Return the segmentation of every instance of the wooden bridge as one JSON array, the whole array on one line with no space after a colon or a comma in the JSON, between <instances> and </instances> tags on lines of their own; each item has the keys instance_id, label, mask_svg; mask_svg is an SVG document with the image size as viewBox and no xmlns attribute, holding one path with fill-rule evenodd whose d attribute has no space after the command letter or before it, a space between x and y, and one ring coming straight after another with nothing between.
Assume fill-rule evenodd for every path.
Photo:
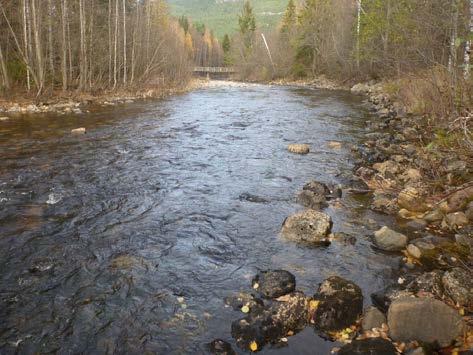
<instances>
[{"instance_id":1,"label":"wooden bridge","mask_svg":"<svg viewBox=\"0 0 473 355\"><path fill-rule=\"evenodd\" d=\"M195 67L193 71L195 72L193 73L206 74L228 74L235 73L235 69L232 67Z\"/></svg>"}]
</instances>

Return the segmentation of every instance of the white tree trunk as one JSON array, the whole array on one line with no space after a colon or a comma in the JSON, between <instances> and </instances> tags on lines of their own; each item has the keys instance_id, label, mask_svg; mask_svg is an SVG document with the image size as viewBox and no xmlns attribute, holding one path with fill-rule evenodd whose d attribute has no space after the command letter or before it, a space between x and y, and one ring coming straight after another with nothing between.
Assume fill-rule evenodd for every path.
<instances>
[{"instance_id":1,"label":"white tree trunk","mask_svg":"<svg viewBox=\"0 0 473 355\"><path fill-rule=\"evenodd\" d=\"M122 5L123 3L123 82L125 86L127 82L127 40L126 19L126 0L123 0Z\"/></svg>"},{"instance_id":2,"label":"white tree trunk","mask_svg":"<svg viewBox=\"0 0 473 355\"><path fill-rule=\"evenodd\" d=\"M361 68L360 67L360 49L361 21L361 20L362 0L357 0L357 27L356 34L357 32L356 52L356 57L357 69Z\"/></svg>"},{"instance_id":3,"label":"white tree trunk","mask_svg":"<svg viewBox=\"0 0 473 355\"><path fill-rule=\"evenodd\" d=\"M35 40L36 61L39 85L38 90L38 95L41 94L44 87L44 72L43 61L42 46L40 36L39 22L39 18L36 6L36 0L32 0L32 8L33 28L33 32Z\"/></svg>"},{"instance_id":4,"label":"white tree trunk","mask_svg":"<svg viewBox=\"0 0 473 355\"><path fill-rule=\"evenodd\" d=\"M464 77L467 81L468 80L470 76L470 58L472 46L472 41L471 37L473 36L473 0L470 0L469 9L470 9L469 24L469 37L466 43L464 55L464 63L465 67L464 72Z\"/></svg>"}]
</instances>

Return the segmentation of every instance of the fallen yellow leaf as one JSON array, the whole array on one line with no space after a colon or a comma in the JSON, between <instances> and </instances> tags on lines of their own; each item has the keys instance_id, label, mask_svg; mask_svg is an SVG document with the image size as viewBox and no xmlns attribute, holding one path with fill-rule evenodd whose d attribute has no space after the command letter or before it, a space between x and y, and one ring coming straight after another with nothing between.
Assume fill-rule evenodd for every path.
<instances>
[{"instance_id":1,"label":"fallen yellow leaf","mask_svg":"<svg viewBox=\"0 0 473 355\"><path fill-rule=\"evenodd\" d=\"M257 345L256 341L252 341L250 344L250 350L254 352L258 350L258 343Z\"/></svg>"},{"instance_id":2,"label":"fallen yellow leaf","mask_svg":"<svg viewBox=\"0 0 473 355\"><path fill-rule=\"evenodd\" d=\"M242 312L245 313L249 313L250 309L248 305L244 305L241 309Z\"/></svg>"}]
</instances>

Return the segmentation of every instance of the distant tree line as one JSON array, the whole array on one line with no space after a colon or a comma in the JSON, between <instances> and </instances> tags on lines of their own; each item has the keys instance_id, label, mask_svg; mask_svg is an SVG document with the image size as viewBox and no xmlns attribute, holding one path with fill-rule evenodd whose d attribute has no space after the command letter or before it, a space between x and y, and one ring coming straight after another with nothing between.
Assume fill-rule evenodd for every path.
<instances>
[{"instance_id":1,"label":"distant tree line","mask_svg":"<svg viewBox=\"0 0 473 355\"><path fill-rule=\"evenodd\" d=\"M197 66L209 67L210 66L219 66L223 65L223 54L222 47L212 31L206 28L205 24L199 23L193 23L185 16L181 16L179 19L179 23L184 31L185 35L186 46L190 52L193 63Z\"/></svg>"},{"instance_id":2,"label":"distant tree line","mask_svg":"<svg viewBox=\"0 0 473 355\"><path fill-rule=\"evenodd\" d=\"M373 78L391 76L441 65L469 79L471 62L470 56L473 27L473 0L306 0L297 2L289 0L286 11L278 29L266 34L274 61L274 67L270 61L266 46L258 32L250 2L246 0L239 19L240 33L232 38L232 61L242 66L242 72L256 77L264 74L268 77L303 77L323 74L339 78Z\"/></svg>"},{"instance_id":3,"label":"distant tree line","mask_svg":"<svg viewBox=\"0 0 473 355\"><path fill-rule=\"evenodd\" d=\"M23 92L39 95L51 94L58 91L96 92L103 90L133 89L149 85L175 85L185 82L190 75L194 58L198 59L199 64L219 62L218 42L206 30L201 33L189 24L184 24L170 17L164 0L1 0L0 5L0 92L4 94Z\"/></svg>"}]
</instances>

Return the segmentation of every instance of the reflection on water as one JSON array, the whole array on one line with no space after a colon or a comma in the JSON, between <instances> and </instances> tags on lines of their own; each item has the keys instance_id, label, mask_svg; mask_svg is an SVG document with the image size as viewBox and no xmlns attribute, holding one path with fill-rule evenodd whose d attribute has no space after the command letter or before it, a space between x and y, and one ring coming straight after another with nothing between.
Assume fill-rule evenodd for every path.
<instances>
[{"instance_id":1,"label":"reflection on water","mask_svg":"<svg viewBox=\"0 0 473 355\"><path fill-rule=\"evenodd\" d=\"M223 306L222 299L235 291L248 289L250 279L258 269L273 268L287 269L296 275L299 288L312 295L321 280L336 273L360 284L369 303L369 293L382 287L391 274L395 259L377 254L371 249L368 236L382 218L369 212L362 201L345 196L341 204L332 205L327 211L334 218L334 229L356 237L355 245L334 242L329 248L320 249L298 246L281 240L277 235L285 217L301 208L295 202L295 193L310 179L342 184L351 169L349 146L363 134L365 114L358 99L346 93L281 87L216 85L209 88L158 102L143 102L78 116L21 117L0 123L0 268L0 352L6 354L18 352L177 353L202 352L206 342L218 337L230 341L230 323L239 316ZM325 342L309 328L289 340L289 347L282 349L264 349L263 353L326 353L334 344ZM312 152L306 156L290 155L285 147L294 141L311 144ZM86 126L88 133L82 136L71 136L70 129ZM342 149L330 149L329 141L342 142Z\"/></svg>"}]
</instances>

